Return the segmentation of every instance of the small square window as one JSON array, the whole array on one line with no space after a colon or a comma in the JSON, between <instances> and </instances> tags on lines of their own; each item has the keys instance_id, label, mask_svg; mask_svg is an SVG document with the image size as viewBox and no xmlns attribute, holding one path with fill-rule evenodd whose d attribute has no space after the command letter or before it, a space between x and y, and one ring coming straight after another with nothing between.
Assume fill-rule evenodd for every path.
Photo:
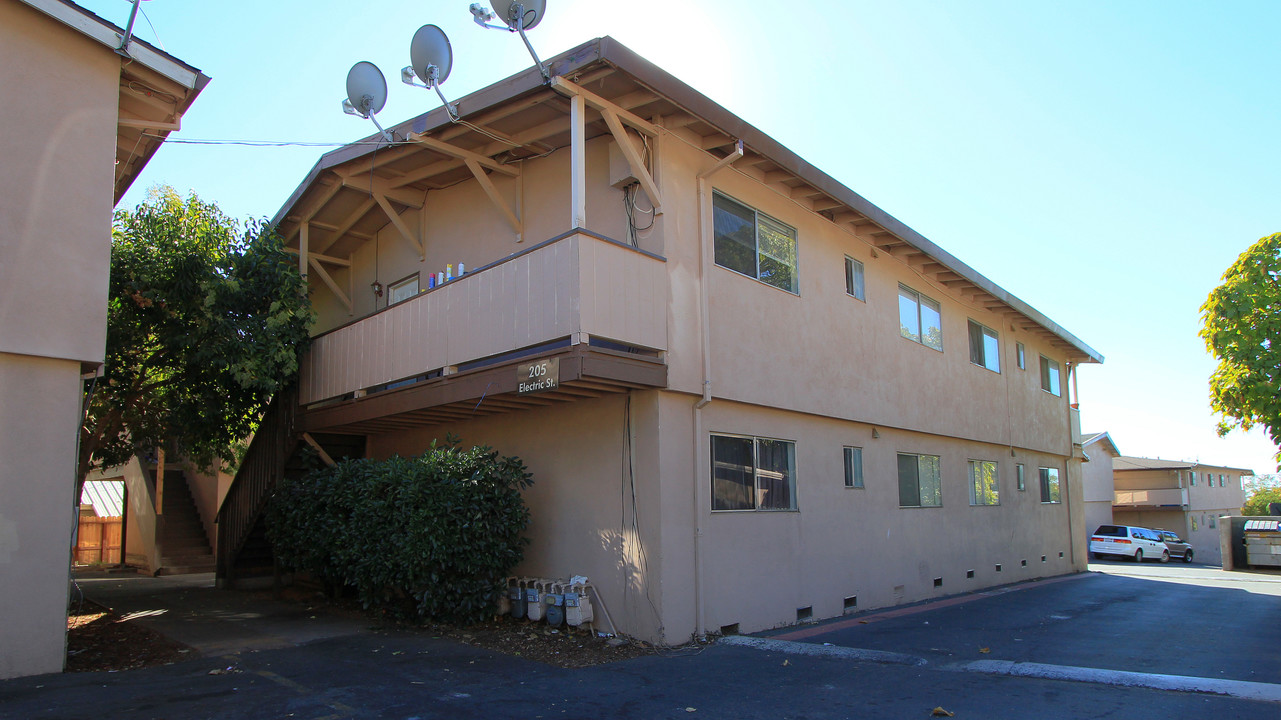
<instances>
[{"instance_id":1,"label":"small square window","mask_svg":"<svg viewBox=\"0 0 1281 720\"><path fill-rule=\"evenodd\" d=\"M1017 367L1022 370L1026 369L1026 358L1024 345L1021 342L1016 344L1016 353Z\"/></svg>"},{"instance_id":2,"label":"small square window","mask_svg":"<svg viewBox=\"0 0 1281 720\"><path fill-rule=\"evenodd\" d=\"M941 507L940 456L908 454L899 453L898 458L899 499L901 507Z\"/></svg>"},{"instance_id":3,"label":"small square window","mask_svg":"<svg viewBox=\"0 0 1281 720\"><path fill-rule=\"evenodd\" d=\"M864 488L862 448L854 447L844 447L844 468L845 486L849 488Z\"/></svg>"},{"instance_id":4,"label":"small square window","mask_svg":"<svg viewBox=\"0 0 1281 720\"><path fill-rule=\"evenodd\" d=\"M901 336L940 351L943 351L941 324L941 306L935 301L904 285L899 285L899 311Z\"/></svg>"},{"instance_id":5,"label":"small square window","mask_svg":"<svg viewBox=\"0 0 1281 720\"><path fill-rule=\"evenodd\" d=\"M969 320L970 359L973 364L981 366L994 372L1000 373L1000 360L998 335L995 331L972 320Z\"/></svg>"},{"instance_id":6,"label":"small square window","mask_svg":"<svg viewBox=\"0 0 1281 720\"><path fill-rule=\"evenodd\" d=\"M1057 468L1044 468L1039 468L1039 475L1042 503L1061 503L1061 498L1059 472Z\"/></svg>"},{"instance_id":7,"label":"small square window","mask_svg":"<svg viewBox=\"0 0 1281 720\"><path fill-rule=\"evenodd\" d=\"M1026 488L1025 483L1025 466L1022 464L1017 464L1016 467L1017 490L1021 491L1025 491Z\"/></svg>"},{"instance_id":8,"label":"small square window","mask_svg":"<svg viewBox=\"0 0 1281 720\"><path fill-rule=\"evenodd\" d=\"M847 294L857 299L865 301L864 266L862 262L846 256L845 259L845 268L846 290Z\"/></svg>"},{"instance_id":9,"label":"small square window","mask_svg":"<svg viewBox=\"0 0 1281 720\"><path fill-rule=\"evenodd\" d=\"M1050 393L1055 396L1061 396L1061 390L1060 367L1058 362L1042 356L1040 357L1041 379L1041 386L1043 390Z\"/></svg>"}]
</instances>

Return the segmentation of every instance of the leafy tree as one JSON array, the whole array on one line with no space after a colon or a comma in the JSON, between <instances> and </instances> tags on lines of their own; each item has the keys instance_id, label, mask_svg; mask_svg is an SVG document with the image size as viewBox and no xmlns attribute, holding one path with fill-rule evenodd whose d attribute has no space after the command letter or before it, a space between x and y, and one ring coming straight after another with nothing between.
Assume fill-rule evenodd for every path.
<instances>
[{"instance_id":1,"label":"leafy tree","mask_svg":"<svg viewBox=\"0 0 1281 720\"><path fill-rule=\"evenodd\" d=\"M90 397L81 439L78 477L83 478L92 467L118 465L140 450L164 447L209 468L218 458L234 458L236 444L252 433L271 396L297 375L299 352L307 345L311 311L295 261L285 252L281 238L264 221L249 221L243 227L194 194L183 200L171 187L156 187L134 211L117 211L113 226L106 357L101 377L86 384Z\"/></svg>"},{"instance_id":2,"label":"leafy tree","mask_svg":"<svg viewBox=\"0 0 1281 720\"><path fill-rule=\"evenodd\" d=\"M1274 475L1264 475L1247 482L1245 487L1247 495L1243 508L1243 515L1252 516L1269 515L1269 503L1281 503L1281 477Z\"/></svg>"},{"instance_id":3,"label":"leafy tree","mask_svg":"<svg viewBox=\"0 0 1281 720\"><path fill-rule=\"evenodd\" d=\"M1223 283L1213 291L1201 309L1204 324L1200 334L1219 363L1210 379L1211 408L1224 416L1217 429L1223 436L1234 426L1247 430L1257 425L1264 427L1273 443L1281 447L1281 280L1281 232L1261 239L1243 253L1223 275Z\"/></svg>"}]
</instances>

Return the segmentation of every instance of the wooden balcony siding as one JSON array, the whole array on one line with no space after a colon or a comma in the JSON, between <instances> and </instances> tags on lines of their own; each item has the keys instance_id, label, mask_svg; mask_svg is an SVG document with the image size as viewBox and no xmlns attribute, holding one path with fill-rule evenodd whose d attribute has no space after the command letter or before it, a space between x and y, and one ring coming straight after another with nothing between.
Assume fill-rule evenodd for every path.
<instances>
[{"instance_id":1,"label":"wooden balcony siding","mask_svg":"<svg viewBox=\"0 0 1281 720\"><path fill-rule=\"evenodd\" d=\"M545 242L397 304L316 337L303 362L300 401L303 406L407 378L583 334L654 351L666 351L668 282L664 259L580 229Z\"/></svg>"},{"instance_id":2,"label":"wooden balcony siding","mask_svg":"<svg viewBox=\"0 0 1281 720\"><path fill-rule=\"evenodd\" d=\"M1126 490L1118 490L1114 492L1114 506L1163 507L1180 507L1187 504L1184 489L1176 488L1164 488L1160 489Z\"/></svg>"}]
</instances>

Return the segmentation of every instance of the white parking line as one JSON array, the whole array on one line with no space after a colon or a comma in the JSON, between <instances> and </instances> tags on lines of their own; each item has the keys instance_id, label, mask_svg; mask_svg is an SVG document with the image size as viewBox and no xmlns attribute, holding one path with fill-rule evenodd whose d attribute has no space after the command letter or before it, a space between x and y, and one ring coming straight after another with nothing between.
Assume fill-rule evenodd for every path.
<instances>
[{"instance_id":1,"label":"white parking line","mask_svg":"<svg viewBox=\"0 0 1281 720\"><path fill-rule=\"evenodd\" d=\"M1172 691L1203 693L1249 700L1281 703L1281 685L1266 683L1210 678L1133 672L1037 663L994 660L980 660L948 666L944 669L999 675L1094 683L1126 687L1134 687Z\"/></svg>"},{"instance_id":2,"label":"white parking line","mask_svg":"<svg viewBox=\"0 0 1281 720\"><path fill-rule=\"evenodd\" d=\"M780 652L791 654L871 661L875 662L918 666L928 664L924 658L905 654L885 651L805 643L746 636L727 636L718 640L719 644L744 646L762 650Z\"/></svg>"}]
</instances>

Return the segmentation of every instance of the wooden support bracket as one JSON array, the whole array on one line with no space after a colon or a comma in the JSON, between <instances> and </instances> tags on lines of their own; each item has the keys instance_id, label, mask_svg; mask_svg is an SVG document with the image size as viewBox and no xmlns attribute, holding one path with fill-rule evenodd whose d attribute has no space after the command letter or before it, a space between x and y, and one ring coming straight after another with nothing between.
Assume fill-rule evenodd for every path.
<instances>
[{"instance_id":1,"label":"wooden support bracket","mask_svg":"<svg viewBox=\"0 0 1281 720\"><path fill-rule=\"evenodd\" d=\"M480 163L473 159L466 159L465 163L491 201L502 213L518 236L518 240L523 231L521 222L515 213L498 191Z\"/></svg>"},{"instance_id":2,"label":"wooden support bracket","mask_svg":"<svg viewBox=\"0 0 1281 720\"><path fill-rule=\"evenodd\" d=\"M311 266L322 280L347 308L351 315L354 311L352 301L348 294L343 292L337 285L330 274L323 268L318 260L313 257L308 259Z\"/></svg>"},{"instance_id":3,"label":"wooden support bracket","mask_svg":"<svg viewBox=\"0 0 1281 720\"><path fill-rule=\"evenodd\" d=\"M520 172L511 166L496 162L491 158L421 134L410 133L409 140L440 153L466 161L470 160L492 171L514 177L519 176Z\"/></svg>"},{"instance_id":4,"label":"wooden support bracket","mask_svg":"<svg viewBox=\"0 0 1281 720\"><path fill-rule=\"evenodd\" d=\"M425 260L425 249L420 241L410 230L403 220L390 204L386 196L379 192L375 191L373 197L392 223L407 242L418 251L420 260Z\"/></svg>"},{"instance_id":5,"label":"wooden support bracket","mask_svg":"<svg viewBox=\"0 0 1281 720\"><path fill-rule=\"evenodd\" d=\"M319 457L326 465L331 467L336 464L332 458L309 433L304 432L302 435L303 440L317 452Z\"/></svg>"},{"instance_id":6,"label":"wooden support bracket","mask_svg":"<svg viewBox=\"0 0 1281 720\"><path fill-rule=\"evenodd\" d=\"M662 200L657 185L632 141L616 112L610 109L602 109L601 112L615 140L627 161L632 172L638 180L649 197L656 215L661 213Z\"/></svg>"}]
</instances>

